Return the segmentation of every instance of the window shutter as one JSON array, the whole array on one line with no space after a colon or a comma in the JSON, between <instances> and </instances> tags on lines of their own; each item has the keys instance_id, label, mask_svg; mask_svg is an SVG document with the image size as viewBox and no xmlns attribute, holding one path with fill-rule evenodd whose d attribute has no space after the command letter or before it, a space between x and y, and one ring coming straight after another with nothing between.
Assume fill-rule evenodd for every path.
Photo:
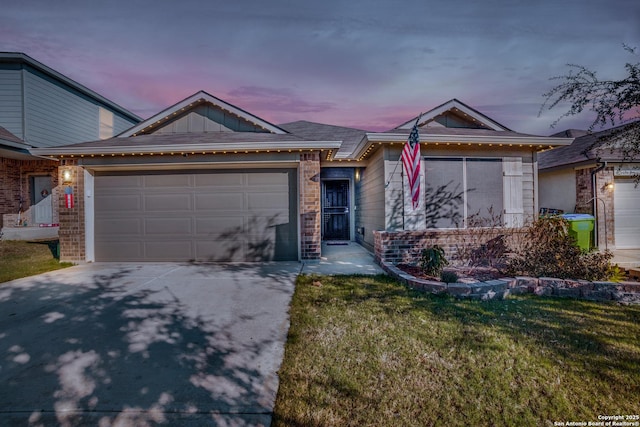
<instances>
[{"instance_id":1,"label":"window shutter","mask_svg":"<svg viewBox=\"0 0 640 427\"><path fill-rule=\"evenodd\" d=\"M522 162L522 158L513 158L503 158L503 180L504 210L503 214L504 220L505 227L522 227L524 220L524 214L522 182L523 178Z\"/></svg>"}]
</instances>

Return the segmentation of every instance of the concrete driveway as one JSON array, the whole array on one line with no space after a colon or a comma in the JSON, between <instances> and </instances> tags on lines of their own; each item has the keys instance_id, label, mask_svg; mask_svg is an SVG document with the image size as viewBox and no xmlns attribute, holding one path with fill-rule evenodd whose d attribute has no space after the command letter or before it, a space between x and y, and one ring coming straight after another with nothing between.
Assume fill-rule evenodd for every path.
<instances>
[{"instance_id":1,"label":"concrete driveway","mask_svg":"<svg viewBox=\"0 0 640 427\"><path fill-rule=\"evenodd\" d=\"M72 426L220 425L224 426L269 425L278 386L277 371L281 363L288 326L288 309L300 264L293 262L252 265L98 263L85 265L0 284L0 425L41 426L55 425Z\"/></svg>"}]
</instances>

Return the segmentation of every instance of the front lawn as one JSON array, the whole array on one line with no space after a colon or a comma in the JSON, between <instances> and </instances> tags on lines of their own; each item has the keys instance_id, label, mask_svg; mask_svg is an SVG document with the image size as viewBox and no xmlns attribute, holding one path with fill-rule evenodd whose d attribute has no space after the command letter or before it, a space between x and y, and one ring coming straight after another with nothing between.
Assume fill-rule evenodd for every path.
<instances>
[{"instance_id":1,"label":"front lawn","mask_svg":"<svg viewBox=\"0 0 640 427\"><path fill-rule=\"evenodd\" d=\"M387 277L313 276L300 275L291 307L291 322L274 415L274 426L490 426L535 426L566 422L598 422L598 415L640 414L640 307L581 301L524 296L500 301L463 301L414 292Z\"/></svg>"},{"instance_id":2,"label":"front lawn","mask_svg":"<svg viewBox=\"0 0 640 427\"><path fill-rule=\"evenodd\" d=\"M71 266L71 263L61 263L54 257L48 242L36 243L21 241L0 241L0 283L41 273Z\"/></svg>"}]
</instances>

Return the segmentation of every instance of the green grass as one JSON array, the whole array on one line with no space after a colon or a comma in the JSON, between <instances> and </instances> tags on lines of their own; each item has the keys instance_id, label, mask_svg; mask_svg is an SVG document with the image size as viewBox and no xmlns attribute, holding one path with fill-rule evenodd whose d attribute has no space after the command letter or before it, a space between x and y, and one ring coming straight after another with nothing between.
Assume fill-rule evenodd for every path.
<instances>
[{"instance_id":1,"label":"green grass","mask_svg":"<svg viewBox=\"0 0 640 427\"><path fill-rule=\"evenodd\" d=\"M71 266L71 263L60 263L54 256L46 243L33 243L22 241L0 241L0 283L16 279L46 272Z\"/></svg>"},{"instance_id":2,"label":"green grass","mask_svg":"<svg viewBox=\"0 0 640 427\"><path fill-rule=\"evenodd\" d=\"M280 384L274 415L274 426L526 426L553 425L554 421L596 421L599 414L637 414L640 408L640 307L571 300L525 296L499 301L463 301L414 292L385 276L369 277L315 277L301 275L298 280L291 308L291 325L280 375Z\"/></svg>"}]
</instances>

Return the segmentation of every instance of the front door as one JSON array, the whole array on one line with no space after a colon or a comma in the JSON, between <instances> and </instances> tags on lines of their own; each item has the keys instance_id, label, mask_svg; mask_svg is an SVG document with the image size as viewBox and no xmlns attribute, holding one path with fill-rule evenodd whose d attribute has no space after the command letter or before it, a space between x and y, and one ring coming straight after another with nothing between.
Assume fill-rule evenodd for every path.
<instances>
[{"instance_id":1,"label":"front door","mask_svg":"<svg viewBox=\"0 0 640 427\"><path fill-rule=\"evenodd\" d=\"M350 240L350 232L349 219L350 215L349 206L349 180L328 180L323 182L323 240Z\"/></svg>"}]
</instances>

